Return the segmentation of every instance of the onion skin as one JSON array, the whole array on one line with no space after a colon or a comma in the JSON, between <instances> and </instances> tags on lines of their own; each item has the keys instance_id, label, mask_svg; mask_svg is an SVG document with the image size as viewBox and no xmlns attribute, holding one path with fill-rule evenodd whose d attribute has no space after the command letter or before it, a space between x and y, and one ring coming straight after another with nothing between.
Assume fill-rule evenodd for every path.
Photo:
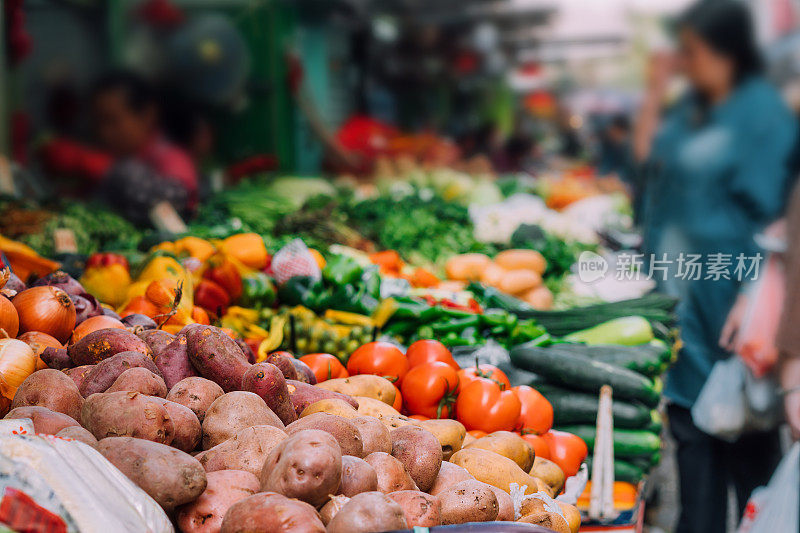
<instances>
[{"instance_id":1,"label":"onion skin","mask_svg":"<svg viewBox=\"0 0 800 533\"><path fill-rule=\"evenodd\" d=\"M103 315L91 317L77 325L72 333L70 344L80 341L83 337L92 332L101 329L115 328L118 329L125 329L125 325L119 320Z\"/></svg>"},{"instance_id":2,"label":"onion skin","mask_svg":"<svg viewBox=\"0 0 800 533\"><path fill-rule=\"evenodd\" d=\"M37 357L37 361L36 370L48 368L47 364L41 359L41 355L45 349L49 347L56 348L63 348L63 345L56 339L50 335L39 331L30 331L19 336L18 339L29 345Z\"/></svg>"},{"instance_id":3,"label":"onion skin","mask_svg":"<svg viewBox=\"0 0 800 533\"><path fill-rule=\"evenodd\" d=\"M59 288L48 286L37 286L25 290L15 296L12 302L19 315L20 325L20 332L39 331L50 335L63 344L69 338L76 324L76 313L75 308L68 294Z\"/></svg>"},{"instance_id":4,"label":"onion skin","mask_svg":"<svg viewBox=\"0 0 800 533\"><path fill-rule=\"evenodd\" d=\"M79 294L70 294L70 298L72 301L76 311L76 325L80 324L89 318L96 316L100 316L104 314L100 304L95 297L87 293L83 293Z\"/></svg>"},{"instance_id":5,"label":"onion skin","mask_svg":"<svg viewBox=\"0 0 800 533\"><path fill-rule=\"evenodd\" d=\"M26 285L17 275L11 272L8 280L2 289L7 289L18 293L26 289Z\"/></svg>"},{"instance_id":6,"label":"onion skin","mask_svg":"<svg viewBox=\"0 0 800 533\"><path fill-rule=\"evenodd\" d=\"M19 318L18 313L12 302L4 296L0 296L0 329L4 330L8 337L15 338L19 330Z\"/></svg>"},{"instance_id":7,"label":"onion skin","mask_svg":"<svg viewBox=\"0 0 800 533\"><path fill-rule=\"evenodd\" d=\"M15 393L20 384L31 374L35 371L36 363L37 359L32 350L26 343L15 339L0 339L0 394L9 399L13 399Z\"/></svg>"}]
</instances>

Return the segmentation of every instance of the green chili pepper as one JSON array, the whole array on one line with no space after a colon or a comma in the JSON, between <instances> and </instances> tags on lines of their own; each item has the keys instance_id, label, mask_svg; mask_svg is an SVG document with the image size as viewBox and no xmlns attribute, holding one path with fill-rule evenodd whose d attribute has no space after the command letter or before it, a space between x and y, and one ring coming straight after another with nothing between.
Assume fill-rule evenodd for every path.
<instances>
[{"instance_id":1,"label":"green chili pepper","mask_svg":"<svg viewBox=\"0 0 800 533\"><path fill-rule=\"evenodd\" d=\"M430 325L437 335L450 332L460 332L469 327L478 328L480 325L481 320L479 315L474 314L468 317L456 320L442 321L436 322Z\"/></svg>"}]
</instances>

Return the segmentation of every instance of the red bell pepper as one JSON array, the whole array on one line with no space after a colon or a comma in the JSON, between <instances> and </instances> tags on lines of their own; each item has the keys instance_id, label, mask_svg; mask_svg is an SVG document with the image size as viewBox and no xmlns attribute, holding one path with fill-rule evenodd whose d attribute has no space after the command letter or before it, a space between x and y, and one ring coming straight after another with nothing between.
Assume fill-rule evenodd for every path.
<instances>
[{"instance_id":1,"label":"red bell pepper","mask_svg":"<svg viewBox=\"0 0 800 533\"><path fill-rule=\"evenodd\" d=\"M122 265L126 271L129 271L129 264L126 258L120 254L107 252L99 252L93 254L87 259L86 268L93 267L105 267L116 264Z\"/></svg>"},{"instance_id":2,"label":"red bell pepper","mask_svg":"<svg viewBox=\"0 0 800 533\"><path fill-rule=\"evenodd\" d=\"M224 258L212 257L209 261L208 267L203 274L203 278L210 280L222 287L230 297L230 301L235 301L241 296L242 290L242 279L238 270L232 261Z\"/></svg>"},{"instance_id":3,"label":"red bell pepper","mask_svg":"<svg viewBox=\"0 0 800 533\"><path fill-rule=\"evenodd\" d=\"M219 284L207 279L202 279L195 288L194 299L194 304L204 309L210 314L217 316L224 314L231 301L229 294Z\"/></svg>"}]
</instances>

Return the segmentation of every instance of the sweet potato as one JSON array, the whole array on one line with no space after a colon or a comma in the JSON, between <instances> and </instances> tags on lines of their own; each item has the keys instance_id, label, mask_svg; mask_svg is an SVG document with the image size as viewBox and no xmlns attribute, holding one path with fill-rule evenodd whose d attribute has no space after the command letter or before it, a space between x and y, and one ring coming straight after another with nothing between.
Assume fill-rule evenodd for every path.
<instances>
[{"instance_id":1,"label":"sweet potato","mask_svg":"<svg viewBox=\"0 0 800 533\"><path fill-rule=\"evenodd\" d=\"M340 448L333 436L321 430L302 430L288 437L274 448L264 464L260 477L262 491L275 492L304 501L316 507L322 505L329 497L337 492L341 481L342 471L342 456Z\"/></svg>"},{"instance_id":2,"label":"sweet potato","mask_svg":"<svg viewBox=\"0 0 800 533\"><path fill-rule=\"evenodd\" d=\"M374 468L368 463L360 458L348 455L342 455L342 478L338 493L348 497L364 492L369 492L378 490L378 483L377 474Z\"/></svg>"},{"instance_id":3,"label":"sweet potato","mask_svg":"<svg viewBox=\"0 0 800 533\"><path fill-rule=\"evenodd\" d=\"M351 419L359 417L358 411L348 403L343 400L336 398L329 398L312 403L301 412L299 416L301 418L318 412L322 412L339 416Z\"/></svg>"},{"instance_id":4,"label":"sweet potato","mask_svg":"<svg viewBox=\"0 0 800 533\"><path fill-rule=\"evenodd\" d=\"M262 398L253 393L244 391L236 391L225 394L214 401L209 408L202 424L203 435L202 440L202 449L207 450L234 436L238 431L247 427L259 425L270 425L284 430L285 426L275 414L271 411Z\"/></svg>"},{"instance_id":5,"label":"sweet potato","mask_svg":"<svg viewBox=\"0 0 800 533\"><path fill-rule=\"evenodd\" d=\"M100 440L97 447L99 452L132 481L149 495L166 510L170 511L180 505L194 501L200 496L207 486L207 480L205 471L197 460L184 452L160 443L131 437L110 437Z\"/></svg>"},{"instance_id":6,"label":"sweet potato","mask_svg":"<svg viewBox=\"0 0 800 533\"><path fill-rule=\"evenodd\" d=\"M194 368L203 376L219 384L226 393L240 388L243 375L251 365L245 360L241 351L234 341L224 332L220 329L212 326L196 326L182 330L186 338L189 358Z\"/></svg>"},{"instance_id":7,"label":"sweet potato","mask_svg":"<svg viewBox=\"0 0 800 533\"><path fill-rule=\"evenodd\" d=\"M200 443L202 434L202 430L201 425L195 414L188 408L180 404L166 400L161 401L173 423L174 429L174 435L171 445L176 448L188 453L196 449Z\"/></svg>"},{"instance_id":8,"label":"sweet potato","mask_svg":"<svg viewBox=\"0 0 800 533\"><path fill-rule=\"evenodd\" d=\"M95 364L118 353L131 351L138 352L151 357L153 352L145 342L134 334L126 330L113 328L106 328L89 333L78 342L69 346L66 350L75 366L90 364Z\"/></svg>"},{"instance_id":9,"label":"sweet potato","mask_svg":"<svg viewBox=\"0 0 800 533\"><path fill-rule=\"evenodd\" d=\"M388 453L380 452L374 452L363 459L374 468L376 472L378 480L378 491L385 493L389 493L401 490L417 490L418 488L400 461Z\"/></svg>"},{"instance_id":10,"label":"sweet potato","mask_svg":"<svg viewBox=\"0 0 800 533\"><path fill-rule=\"evenodd\" d=\"M366 492L357 495L350 499L339 511L328 524L327 533L365 533L394 530L402 530L408 528L402 507L398 503L379 492Z\"/></svg>"},{"instance_id":11,"label":"sweet potato","mask_svg":"<svg viewBox=\"0 0 800 533\"><path fill-rule=\"evenodd\" d=\"M62 370L63 373L72 379L78 389L80 390L81 385L87 374L93 369L95 365L82 365L77 367L69 368Z\"/></svg>"},{"instance_id":12,"label":"sweet potato","mask_svg":"<svg viewBox=\"0 0 800 533\"><path fill-rule=\"evenodd\" d=\"M298 359L292 358L290 361L296 370L297 376L296 380L308 383L314 386L317 382L316 376L312 370L307 364L302 361Z\"/></svg>"},{"instance_id":13,"label":"sweet potato","mask_svg":"<svg viewBox=\"0 0 800 533\"><path fill-rule=\"evenodd\" d=\"M47 347L41 353L40 358L47 366L48 368L61 370L70 368L75 366L68 353L65 348Z\"/></svg>"},{"instance_id":14,"label":"sweet potato","mask_svg":"<svg viewBox=\"0 0 800 533\"><path fill-rule=\"evenodd\" d=\"M339 378L328 380L318 384L317 387L336 392L352 396L363 396L375 399L392 406L398 391L390 381L380 376L365 374L343 378Z\"/></svg>"},{"instance_id":15,"label":"sweet potato","mask_svg":"<svg viewBox=\"0 0 800 533\"><path fill-rule=\"evenodd\" d=\"M5 415L4 419L17 419L30 418L33 423L35 432L45 434L55 434L67 427L75 426L79 426L78 422L71 417L65 414L53 411L45 407L39 406L22 406L11 410Z\"/></svg>"},{"instance_id":16,"label":"sweet potato","mask_svg":"<svg viewBox=\"0 0 800 533\"><path fill-rule=\"evenodd\" d=\"M197 376L185 378L174 385L167 394L166 399L185 406L191 409L202 423L209 407L215 400L224 394L222 388L211 380Z\"/></svg>"},{"instance_id":17,"label":"sweet potato","mask_svg":"<svg viewBox=\"0 0 800 533\"><path fill-rule=\"evenodd\" d=\"M268 354L264 362L265 362L275 365L282 373L286 380L296 380L305 382L305 380L299 379L296 369L292 362L292 357L285 352L273 352Z\"/></svg>"},{"instance_id":18,"label":"sweet potato","mask_svg":"<svg viewBox=\"0 0 800 533\"><path fill-rule=\"evenodd\" d=\"M85 400L81 414L81 424L99 440L109 437L133 437L169 445L174 438L175 428L172 420L162 403L162 399L128 391L94 394Z\"/></svg>"},{"instance_id":19,"label":"sweet potato","mask_svg":"<svg viewBox=\"0 0 800 533\"><path fill-rule=\"evenodd\" d=\"M146 368L142 367L134 367L122 372L113 383L105 392L128 391L135 391L150 396L154 396L164 398L167 393L167 388L163 379Z\"/></svg>"},{"instance_id":20,"label":"sweet potato","mask_svg":"<svg viewBox=\"0 0 800 533\"><path fill-rule=\"evenodd\" d=\"M127 351L118 353L103 360L94 366L84 377L79 388L80 392L85 398L95 393L105 392L116 380L122 373L131 368L140 367L145 368L160 377L160 372L150 357L140 352Z\"/></svg>"},{"instance_id":21,"label":"sweet potato","mask_svg":"<svg viewBox=\"0 0 800 533\"><path fill-rule=\"evenodd\" d=\"M473 522L484 522L493 521L498 517L499 507L495 494L486 484L469 480L455 484L437 495L441 502L441 524L443 525Z\"/></svg>"},{"instance_id":22,"label":"sweet potato","mask_svg":"<svg viewBox=\"0 0 800 533\"><path fill-rule=\"evenodd\" d=\"M287 437L286 433L274 426L258 425L242 429L233 437L195 456L207 472L211 472L219 470L243 470L259 476L267 458L273 449Z\"/></svg>"},{"instance_id":23,"label":"sweet potato","mask_svg":"<svg viewBox=\"0 0 800 533\"><path fill-rule=\"evenodd\" d=\"M154 362L161 372L163 376L168 389L170 389L181 380L198 375L196 371L189 360L187 339L186 336L181 334L174 338L170 343L154 353Z\"/></svg>"},{"instance_id":24,"label":"sweet potato","mask_svg":"<svg viewBox=\"0 0 800 533\"><path fill-rule=\"evenodd\" d=\"M431 527L440 525L441 502L437 497L420 491L406 490L389 493L387 496L399 504L403 510L405 518L409 528L418 527Z\"/></svg>"},{"instance_id":25,"label":"sweet potato","mask_svg":"<svg viewBox=\"0 0 800 533\"><path fill-rule=\"evenodd\" d=\"M415 426L404 426L390 432L392 443L392 455L401 462L420 490L427 492L433 485L442 463L442 450L439 442L433 434L423 428Z\"/></svg>"},{"instance_id":26,"label":"sweet potato","mask_svg":"<svg viewBox=\"0 0 800 533\"><path fill-rule=\"evenodd\" d=\"M236 338L235 341L237 345L240 349L244 357L249 363L254 364L256 363L256 354L252 349L245 341L240 338Z\"/></svg>"},{"instance_id":27,"label":"sweet potato","mask_svg":"<svg viewBox=\"0 0 800 533\"><path fill-rule=\"evenodd\" d=\"M342 455L351 455L357 457L363 457L363 449L361 441L361 437L358 429L345 418L339 416L318 412L300 419L290 424L286 428L286 432L290 436L300 431L311 429L317 429L325 431L331 434L337 441L341 449Z\"/></svg>"},{"instance_id":28,"label":"sweet potato","mask_svg":"<svg viewBox=\"0 0 800 533\"><path fill-rule=\"evenodd\" d=\"M141 329L136 331L135 334L149 346L154 356L159 353L176 338L176 336L165 331L152 328L154 329ZM123 318L123 324L125 321Z\"/></svg>"},{"instance_id":29,"label":"sweet potato","mask_svg":"<svg viewBox=\"0 0 800 533\"><path fill-rule=\"evenodd\" d=\"M97 447L98 440L86 429L80 426L69 426L62 429L56 433L57 437L79 441L93 447Z\"/></svg>"},{"instance_id":30,"label":"sweet potato","mask_svg":"<svg viewBox=\"0 0 800 533\"><path fill-rule=\"evenodd\" d=\"M359 403L351 396L323 389L316 385L312 385L294 380L286 380L291 401L298 416L309 405L323 399L334 398L342 399L358 410Z\"/></svg>"},{"instance_id":31,"label":"sweet potato","mask_svg":"<svg viewBox=\"0 0 800 533\"><path fill-rule=\"evenodd\" d=\"M237 502L230 507L223 520L220 533L252 533L259 532L282 533L326 533L326 529L314 508L305 502L291 499L274 492L261 492Z\"/></svg>"},{"instance_id":32,"label":"sweet potato","mask_svg":"<svg viewBox=\"0 0 800 533\"><path fill-rule=\"evenodd\" d=\"M204 491L195 501L180 506L177 510L177 524L182 533L218 533L221 527L223 519L227 511L234 503L253 495L259 491L259 482L256 476L250 473L237 470L222 470L206 473L207 485Z\"/></svg>"},{"instance_id":33,"label":"sweet potato","mask_svg":"<svg viewBox=\"0 0 800 533\"><path fill-rule=\"evenodd\" d=\"M18 388L11 404L10 409L25 406L42 406L54 411L68 415L77 421L80 417L80 411L83 404L83 398L73 380L61 371L53 369L43 369L35 372L26 378Z\"/></svg>"},{"instance_id":34,"label":"sweet potato","mask_svg":"<svg viewBox=\"0 0 800 533\"><path fill-rule=\"evenodd\" d=\"M448 461L453 454L461 449L467 434L464 425L456 420L448 419L429 419L418 423L419 426L431 432L439 440L443 454L443 460Z\"/></svg>"},{"instance_id":35,"label":"sweet potato","mask_svg":"<svg viewBox=\"0 0 800 533\"><path fill-rule=\"evenodd\" d=\"M379 419L369 416L360 416L349 420L359 432L361 436L364 457L365 456L377 451L391 453L392 449L392 443L389 429Z\"/></svg>"},{"instance_id":36,"label":"sweet potato","mask_svg":"<svg viewBox=\"0 0 800 533\"><path fill-rule=\"evenodd\" d=\"M251 366L243 375L241 385L242 390L248 391L256 394L264 400L269 408L280 418L283 423L288 425L297 420L297 414L291 402L285 378L279 369L273 364L262 362Z\"/></svg>"}]
</instances>

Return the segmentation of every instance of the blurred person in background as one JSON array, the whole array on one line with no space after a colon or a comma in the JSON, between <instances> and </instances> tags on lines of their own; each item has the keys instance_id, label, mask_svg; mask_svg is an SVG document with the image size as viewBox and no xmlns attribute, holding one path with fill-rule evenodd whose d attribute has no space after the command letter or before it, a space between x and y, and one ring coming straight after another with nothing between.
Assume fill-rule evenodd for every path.
<instances>
[{"instance_id":1,"label":"blurred person in background","mask_svg":"<svg viewBox=\"0 0 800 533\"><path fill-rule=\"evenodd\" d=\"M748 434L731 444L705 434L694 425L690 411L715 362L731 355L718 344L725 319L737 296L741 283L734 277L709 280L705 269L700 279L679 275L679 254L701 254L706 263L710 254L755 257L759 251L752 236L781 214L789 175L787 165L796 132L795 121L775 90L762 78L762 63L755 42L750 14L742 3L730 0L697 3L686 11L677 25L680 48L677 57L656 56L649 76L647 93L634 130L633 150L645 195L641 216L647 252L657 259L668 259L670 266L666 276L657 278L660 290L680 298L677 311L684 346L675 365L668 373L664 394L667 399L670 430L676 441L682 510L676 532L726 532L728 486L735 488L739 518L753 488L766 484L781 457L778 431ZM687 92L661 117L660 110L674 66L679 68L690 83Z\"/></svg>"},{"instance_id":2,"label":"blurred person in background","mask_svg":"<svg viewBox=\"0 0 800 533\"><path fill-rule=\"evenodd\" d=\"M621 113L612 117L601 132L599 140L599 154L597 165L597 171L600 176L605 176L613 174L622 174L629 161L631 128L629 118Z\"/></svg>"}]
</instances>

